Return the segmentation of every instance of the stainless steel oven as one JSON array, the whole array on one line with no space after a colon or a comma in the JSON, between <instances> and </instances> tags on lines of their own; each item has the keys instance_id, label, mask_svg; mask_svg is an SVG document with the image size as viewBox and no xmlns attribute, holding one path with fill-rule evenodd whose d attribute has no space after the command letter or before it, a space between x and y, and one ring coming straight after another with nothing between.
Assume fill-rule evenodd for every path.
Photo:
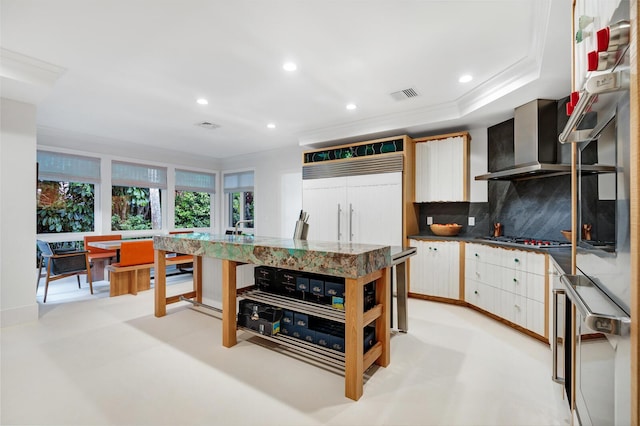
<instances>
[{"instance_id":1,"label":"stainless steel oven","mask_svg":"<svg viewBox=\"0 0 640 426\"><path fill-rule=\"evenodd\" d=\"M575 381L566 383L568 396L575 392L575 412L580 424L584 426L617 425L627 425L630 421L630 319L627 313L610 298L590 279L584 275L565 275L560 278L566 290L568 310L575 306L576 317L569 315L564 336L570 336L565 352L568 367L567 371L573 371ZM575 365L572 361L571 347L575 347Z\"/></svg>"}]
</instances>

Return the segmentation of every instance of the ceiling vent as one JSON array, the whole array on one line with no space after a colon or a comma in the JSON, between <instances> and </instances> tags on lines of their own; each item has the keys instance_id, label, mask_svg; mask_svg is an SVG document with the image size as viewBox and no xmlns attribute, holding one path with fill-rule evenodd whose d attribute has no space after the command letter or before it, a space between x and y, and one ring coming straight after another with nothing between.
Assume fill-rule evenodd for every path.
<instances>
[{"instance_id":1,"label":"ceiling vent","mask_svg":"<svg viewBox=\"0 0 640 426\"><path fill-rule=\"evenodd\" d=\"M419 96L417 92L414 88L409 88L407 89L406 89L391 93L390 95L394 100L399 101Z\"/></svg>"},{"instance_id":2,"label":"ceiling vent","mask_svg":"<svg viewBox=\"0 0 640 426\"><path fill-rule=\"evenodd\" d=\"M222 127L219 125L211 122L205 121L201 122L196 123L197 126L207 129L213 130Z\"/></svg>"}]
</instances>

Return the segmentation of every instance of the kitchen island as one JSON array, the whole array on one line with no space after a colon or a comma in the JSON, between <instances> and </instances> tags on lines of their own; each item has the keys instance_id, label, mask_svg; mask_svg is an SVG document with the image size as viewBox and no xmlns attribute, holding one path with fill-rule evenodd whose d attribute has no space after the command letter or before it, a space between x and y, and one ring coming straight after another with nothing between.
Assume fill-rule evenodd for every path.
<instances>
[{"instance_id":1,"label":"kitchen island","mask_svg":"<svg viewBox=\"0 0 640 426\"><path fill-rule=\"evenodd\" d=\"M222 262L222 345L230 348L237 343L236 306L236 267L243 264L254 264L345 278L345 396L357 401L363 394L363 373L374 363L385 368L390 362L390 268L392 264L391 248L387 246L284 239L278 238L211 234L207 233L191 233L163 236L154 236L155 262L155 317L166 316L166 305L178 301L183 297L202 302L202 257L219 258ZM192 291L167 298L166 291L165 258L167 251L194 255L194 287ZM364 313L364 285L375 281L376 305ZM363 349L364 327L375 322L376 343L365 353Z\"/></svg>"}]
</instances>

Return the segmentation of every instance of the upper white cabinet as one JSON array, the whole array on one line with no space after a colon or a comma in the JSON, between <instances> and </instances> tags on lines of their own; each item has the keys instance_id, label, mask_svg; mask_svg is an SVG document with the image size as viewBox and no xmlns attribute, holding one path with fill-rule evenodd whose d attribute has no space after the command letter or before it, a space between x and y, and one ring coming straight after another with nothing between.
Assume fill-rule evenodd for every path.
<instances>
[{"instance_id":1,"label":"upper white cabinet","mask_svg":"<svg viewBox=\"0 0 640 426\"><path fill-rule=\"evenodd\" d=\"M303 208L309 215L309 229L307 237L310 240L347 242L392 245L402 245L403 238L402 231L402 172L303 180Z\"/></svg>"},{"instance_id":2,"label":"upper white cabinet","mask_svg":"<svg viewBox=\"0 0 640 426\"><path fill-rule=\"evenodd\" d=\"M415 139L416 144L415 163L416 176L415 185L415 202L469 201L469 147L470 137L467 132L462 132L444 135L420 138Z\"/></svg>"}]
</instances>

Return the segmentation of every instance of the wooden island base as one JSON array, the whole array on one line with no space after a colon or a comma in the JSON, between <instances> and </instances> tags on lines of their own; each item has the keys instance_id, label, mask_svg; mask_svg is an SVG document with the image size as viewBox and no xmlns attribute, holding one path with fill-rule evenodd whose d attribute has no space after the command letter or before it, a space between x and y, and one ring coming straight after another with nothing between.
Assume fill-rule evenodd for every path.
<instances>
[{"instance_id":1,"label":"wooden island base","mask_svg":"<svg viewBox=\"0 0 640 426\"><path fill-rule=\"evenodd\" d=\"M389 247L366 245L356 260L366 259L369 270L355 278L342 275L345 279L345 396L353 400L358 400L363 394L364 373L373 363L385 368L390 362L390 262ZM202 234L168 236L155 237L155 317L166 316L166 305L177 302L183 297L202 303L202 260L200 247L193 244L193 238L202 243ZM239 265L247 263L266 264L242 254L229 255L228 251L216 257L222 259L222 345L229 348L237 344L237 308L236 270ZM170 297L166 297L166 283L165 260L166 250L194 255L194 286L192 291ZM376 306L364 313L364 286L374 280L376 284ZM377 342L364 354L364 327L374 323ZM204 243L229 245L227 239L220 241L223 237L213 236ZM294 252L293 255L302 258L311 250L306 248L301 252ZM268 246L277 251L282 244L282 240L276 239L277 246ZM344 256L352 256L354 244ZM353 264L361 268L360 264L354 260ZM379 262L369 262L372 257ZM382 261L376 255L382 253ZM311 272L320 272L311 268ZM266 266L280 266L270 264Z\"/></svg>"}]
</instances>

